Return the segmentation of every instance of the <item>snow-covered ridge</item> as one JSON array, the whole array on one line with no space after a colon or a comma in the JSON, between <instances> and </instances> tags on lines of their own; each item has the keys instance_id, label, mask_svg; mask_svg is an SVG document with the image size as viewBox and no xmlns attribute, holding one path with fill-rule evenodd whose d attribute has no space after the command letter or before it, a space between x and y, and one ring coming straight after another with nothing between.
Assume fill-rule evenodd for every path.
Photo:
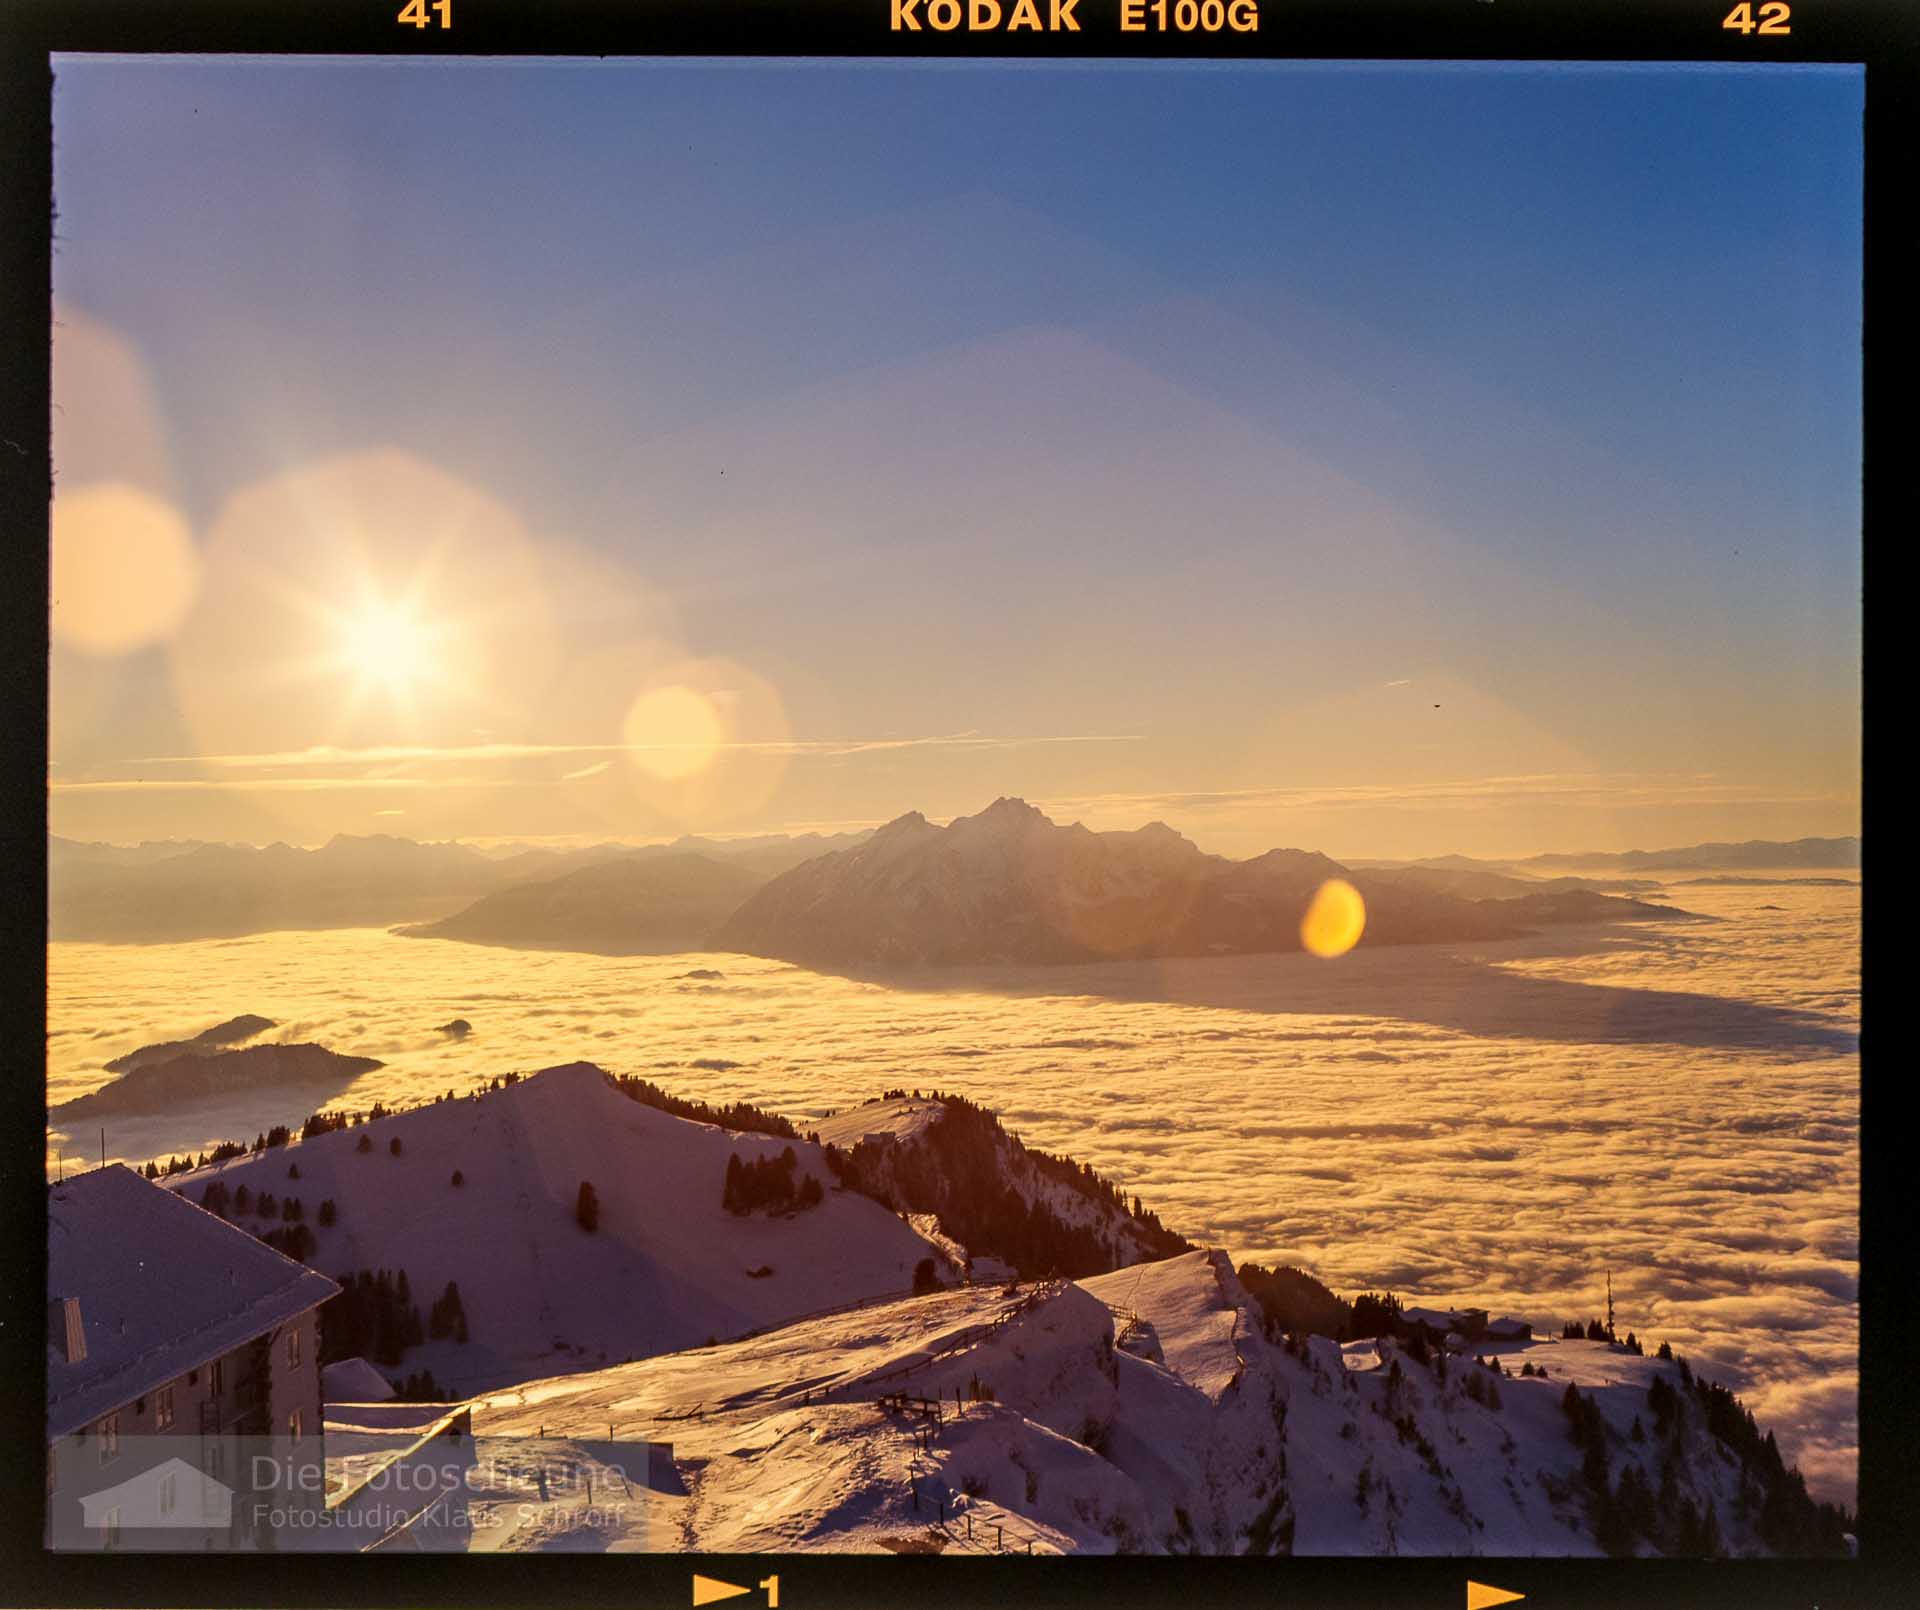
<instances>
[{"instance_id":1,"label":"snow-covered ridge","mask_svg":"<svg viewBox=\"0 0 1920 1610\"><path fill-rule=\"evenodd\" d=\"M546 1070L487 1094L446 1100L176 1176L165 1183L198 1202L215 1182L227 1187L228 1215L248 1229L278 1226L292 1197L315 1241L308 1262L327 1273L403 1268L422 1311L454 1281L469 1322L469 1342L430 1341L406 1358L457 1390L698 1345L834 1305L906 1292L923 1258L945 1267L944 1252L882 1206L853 1192L827 1189L820 1205L786 1215L728 1213L720 1205L728 1158L772 1158L793 1147L796 1177L834 1184L818 1145L687 1121L626 1098L599 1068L583 1063ZM253 1204L264 1191L277 1199L275 1217L262 1220L231 1205L244 1184ZM583 1181L598 1198L598 1228L585 1231L575 1216ZM320 1223L319 1206L334 1202L334 1223Z\"/></svg>"},{"instance_id":2,"label":"snow-covered ridge","mask_svg":"<svg viewBox=\"0 0 1920 1610\"><path fill-rule=\"evenodd\" d=\"M934 1215L942 1231L974 1253L978 1271L1015 1270L1027 1276L1091 1274L1184 1251L1191 1244L1165 1228L1136 1198L1132 1204L1087 1166L1029 1149L988 1111L960 1097L896 1093L823 1119L810 1132L829 1148L826 1158L844 1182L904 1213Z\"/></svg>"},{"instance_id":3,"label":"snow-covered ridge","mask_svg":"<svg viewBox=\"0 0 1920 1610\"><path fill-rule=\"evenodd\" d=\"M1679 1366L1588 1341L1501 1344L1502 1374L1466 1358L1416 1364L1388 1340L1381 1369L1350 1372L1332 1342L1270 1339L1222 1252L1196 1252L1070 1285L970 1286L785 1327L758 1338L491 1393L475 1404L476 1436L652 1438L673 1444L675 1490L639 1494L658 1545L717 1551L825 1550L1519 1555L1670 1551L1710 1530L1728 1553L1765 1553L1755 1473L1713 1432ZM1620 1492L1634 1519L1606 1521L1586 1468L1597 1440L1608 1499ZM1589 1424L1584 1445L1564 1404L1571 1384Z\"/></svg>"}]
</instances>

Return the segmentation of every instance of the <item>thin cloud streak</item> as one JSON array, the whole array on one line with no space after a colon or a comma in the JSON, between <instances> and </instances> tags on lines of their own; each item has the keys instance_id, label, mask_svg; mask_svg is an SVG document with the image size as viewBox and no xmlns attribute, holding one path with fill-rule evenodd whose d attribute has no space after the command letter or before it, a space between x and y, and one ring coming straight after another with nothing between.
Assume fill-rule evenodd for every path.
<instances>
[{"instance_id":1,"label":"thin cloud streak","mask_svg":"<svg viewBox=\"0 0 1920 1610\"><path fill-rule=\"evenodd\" d=\"M692 748L838 756L912 748L1006 749L1060 744L1144 742L1142 734L1092 734L998 737L969 732L904 738L756 741L718 743L598 744L524 744L498 743L459 746L395 745L360 748L316 746L301 750L248 754L138 757L129 765L206 765L232 769L319 766L357 763L380 764L404 761L503 761L579 755L611 755Z\"/></svg>"},{"instance_id":2,"label":"thin cloud streak","mask_svg":"<svg viewBox=\"0 0 1920 1610\"><path fill-rule=\"evenodd\" d=\"M1605 804L1777 804L1850 803L1858 796L1832 791L1782 792L1759 785L1726 782L1711 774L1621 774L1540 774L1421 783L1274 787L1233 790L1128 793L1056 798L1038 802L1052 813L1156 817L1169 813L1201 813L1252 808L1303 809L1347 806L1472 809L1505 802L1584 801Z\"/></svg>"},{"instance_id":3,"label":"thin cloud streak","mask_svg":"<svg viewBox=\"0 0 1920 1610\"><path fill-rule=\"evenodd\" d=\"M194 792L288 792L299 793L363 789L386 790L421 789L492 789L554 786L547 779L505 779L468 776L432 779L403 776L366 776L337 778L321 777L244 779L240 778L157 779L147 778L53 782L49 790L62 793Z\"/></svg>"}]
</instances>

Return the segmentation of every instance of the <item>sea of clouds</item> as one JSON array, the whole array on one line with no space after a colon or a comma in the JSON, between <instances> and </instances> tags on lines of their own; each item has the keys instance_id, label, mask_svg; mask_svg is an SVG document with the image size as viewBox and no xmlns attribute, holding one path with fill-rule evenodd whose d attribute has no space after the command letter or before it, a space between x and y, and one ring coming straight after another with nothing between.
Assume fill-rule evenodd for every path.
<instances>
[{"instance_id":1,"label":"sea of clouds","mask_svg":"<svg viewBox=\"0 0 1920 1610\"><path fill-rule=\"evenodd\" d=\"M702 1099L746 1099L804 1120L899 1087L956 1091L993 1107L1029 1143L1089 1160L1184 1233L1247 1258L1303 1265L1344 1294L1388 1287L1412 1300L1470 1302L1549 1326L1602 1312L1609 1270L1620 1329L1675 1348L1740 1393L1821 1495L1853 1503L1857 1368L1859 898L1857 888L1674 887L1667 898L1715 920L1588 929L1493 945L1365 948L1332 962L1291 955L969 971L878 985L734 955L619 957L505 950L348 929L147 947L56 944L49 949L49 1101L105 1084L104 1061L141 1044L188 1035L242 1011L277 1019L273 1035L385 1061L329 1104L413 1102L502 1073L586 1058ZM106 1153L138 1163L304 1117L282 1091L158 1119L108 1123ZM49 1137L49 1167L98 1160L99 1134ZM466 1017L473 1035L452 1041L437 1025Z\"/></svg>"}]
</instances>

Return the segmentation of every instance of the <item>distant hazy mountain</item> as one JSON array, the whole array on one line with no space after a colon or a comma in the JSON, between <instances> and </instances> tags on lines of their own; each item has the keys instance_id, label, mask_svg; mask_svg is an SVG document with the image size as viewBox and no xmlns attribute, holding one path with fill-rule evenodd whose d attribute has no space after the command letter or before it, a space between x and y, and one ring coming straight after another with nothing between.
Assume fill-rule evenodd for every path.
<instances>
[{"instance_id":1,"label":"distant hazy mountain","mask_svg":"<svg viewBox=\"0 0 1920 1610\"><path fill-rule=\"evenodd\" d=\"M1518 877L1483 864L1398 863L1355 861L1347 863L1357 870L1368 870L1384 880L1470 900L1511 899L1543 893L1586 891L1597 893L1655 890L1660 885L1652 879L1591 879L1571 876L1554 878ZM1466 858L1441 858L1448 863L1464 862Z\"/></svg>"},{"instance_id":2,"label":"distant hazy mountain","mask_svg":"<svg viewBox=\"0 0 1920 1610\"><path fill-rule=\"evenodd\" d=\"M49 861L52 866L81 865L139 865L170 858L204 847L208 841L188 840L145 841L131 846L89 841L77 841L49 835Z\"/></svg>"},{"instance_id":3,"label":"distant hazy mountain","mask_svg":"<svg viewBox=\"0 0 1920 1610\"><path fill-rule=\"evenodd\" d=\"M486 896L460 912L439 921L402 930L412 936L525 947L552 947L614 953L665 952L697 948L767 877L761 871L688 853L635 854L611 863L585 867L559 877L517 884Z\"/></svg>"},{"instance_id":4,"label":"distant hazy mountain","mask_svg":"<svg viewBox=\"0 0 1920 1610\"><path fill-rule=\"evenodd\" d=\"M1776 841L1715 842L1655 851L1549 853L1514 859L1476 858L1454 854L1410 860L1362 859L1349 862L1353 867L1422 874L1503 875L1542 881L1527 883L1527 893L1546 887L1589 887L1602 891L1655 887L1652 880L1547 878L1552 871L1577 868L1598 871L1643 872L1736 870L1744 868L1859 868L1862 842L1857 836Z\"/></svg>"},{"instance_id":5,"label":"distant hazy mountain","mask_svg":"<svg viewBox=\"0 0 1920 1610\"><path fill-rule=\"evenodd\" d=\"M1856 836L1833 838L1805 838L1789 842L1756 840L1737 843L1706 843L1668 850L1536 855L1510 864L1520 868L1616 868L1629 871L1734 870L1745 868L1858 868L1861 863L1861 840Z\"/></svg>"},{"instance_id":6,"label":"distant hazy mountain","mask_svg":"<svg viewBox=\"0 0 1920 1610\"><path fill-rule=\"evenodd\" d=\"M54 939L156 942L284 929L427 924L435 936L508 944L633 951L703 944L846 967L1295 950L1304 906L1326 878L1347 875L1367 898L1366 944L1497 938L1532 923L1633 917L1627 902L1585 906L1538 901L1504 910L1488 904L1551 894L1654 888L1652 879L1543 876L1561 865L1647 870L1858 865L1858 839L1717 845L1619 855L1541 856L1506 864L1449 856L1416 863L1336 862L1316 852L1281 848L1244 862L1206 853L1162 822L1125 833L1056 825L1023 801L1007 799L939 828L916 811L872 833L677 840L672 845L478 848L384 836L338 836L317 850L201 843L120 847L49 840L49 934Z\"/></svg>"},{"instance_id":7,"label":"distant hazy mountain","mask_svg":"<svg viewBox=\"0 0 1920 1610\"><path fill-rule=\"evenodd\" d=\"M855 849L820 857L777 877L750 898L716 934L712 946L828 966L905 966L976 962L1055 962L1117 957L1298 950L1300 921L1315 891L1330 877L1350 876L1368 902L1367 943L1504 937L1519 931L1515 920L1501 912L1376 873L1353 873L1317 852L1281 848L1244 862L1207 854L1162 823L1129 832L1094 832L1081 825L1058 826L1025 801L1003 798L979 814L937 828L917 812L895 819Z\"/></svg>"},{"instance_id":8,"label":"distant hazy mountain","mask_svg":"<svg viewBox=\"0 0 1920 1610\"><path fill-rule=\"evenodd\" d=\"M317 850L183 842L125 847L49 839L49 934L53 939L152 942L235 935L270 930L386 925L443 918L486 895L522 882L552 880L585 868L694 852L769 876L808 858L857 841L859 834L827 838L810 834L729 841L682 839L678 844L640 847L610 843L574 850L528 847L490 854L460 843L420 843L400 837L339 835Z\"/></svg>"},{"instance_id":9,"label":"distant hazy mountain","mask_svg":"<svg viewBox=\"0 0 1920 1610\"><path fill-rule=\"evenodd\" d=\"M1857 887L1858 879L1833 877L1764 877L1728 875L1694 877L1675 881L1677 887L1716 886L1739 887Z\"/></svg>"},{"instance_id":10,"label":"distant hazy mountain","mask_svg":"<svg viewBox=\"0 0 1920 1610\"><path fill-rule=\"evenodd\" d=\"M511 870L457 844L418 844L404 838L338 836L314 851L278 843L263 847L202 844L178 854L132 862L51 860L49 870L49 929L52 939L157 941L240 934L280 928L317 928L368 924L444 914L452 903L475 896L513 876Z\"/></svg>"},{"instance_id":11,"label":"distant hazy mountain","mask_svg":"<svg viewBox=\"0 0 1920 1610\"><path fill-rule=\"evenodd\" d=\"M1579 889L1532 893L1516 898L1480 902L1483 906L1496 910L1507 919L1530 924L1556 925L1625 920L1671 920L1695 915L1670 906L1603 895L1590 890Z\"/></svg>"}]
</instances>

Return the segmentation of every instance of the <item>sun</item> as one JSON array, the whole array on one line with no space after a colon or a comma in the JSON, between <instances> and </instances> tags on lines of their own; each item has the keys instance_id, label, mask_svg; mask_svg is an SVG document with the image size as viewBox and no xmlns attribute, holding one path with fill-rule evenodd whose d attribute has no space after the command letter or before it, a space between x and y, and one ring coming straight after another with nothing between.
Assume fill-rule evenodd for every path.
<instances>
[{"instance_id":1,"label":"sun","mask_svg":"<svg viewBox=\"0 0 1920 1610\"><path fill-rule=\"evenodd\" d=\"M397 706L409 706L422 689L443 680L440 631L408 605L371 597L335 619L334 660L339 667L356 678L359 693L380 692Z\"/></svg>"}]
</instances>

